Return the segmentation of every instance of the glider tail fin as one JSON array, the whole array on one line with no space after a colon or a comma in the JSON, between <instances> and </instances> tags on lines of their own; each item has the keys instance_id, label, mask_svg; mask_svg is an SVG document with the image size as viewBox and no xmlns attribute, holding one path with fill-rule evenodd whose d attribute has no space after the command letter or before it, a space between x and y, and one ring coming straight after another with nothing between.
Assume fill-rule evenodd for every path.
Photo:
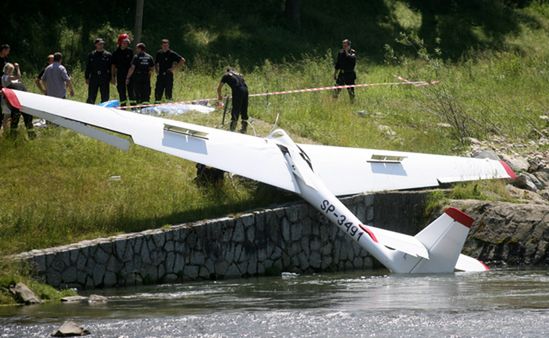
<instances>
[{"instance_id":1,"label":"glider tail fin","mask_svg":"<svg viewBox=\"0 0 549 338\"><path fill-rule=\"evenodd\" d=\"M457 209L453 208L447 208L444 213L415 236L426 248L429 252L429 259L423 259L418 262L410 272L415 273L427 273L454 272L469 230L472 225L474 220L469 216Z\"/></svg>"}]
</instances>

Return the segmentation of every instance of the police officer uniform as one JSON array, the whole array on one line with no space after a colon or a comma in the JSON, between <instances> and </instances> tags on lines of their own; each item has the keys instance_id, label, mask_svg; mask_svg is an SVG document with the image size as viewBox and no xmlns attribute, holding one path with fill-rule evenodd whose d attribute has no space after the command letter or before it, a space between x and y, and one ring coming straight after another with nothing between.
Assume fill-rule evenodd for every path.
<instances>
[{"instance_id":1,"label":"police officer uniform","mask_svg":"<svg viewBox=\"0 0 549 338\"><path fill-rule=\"evenodd\" d=\"M336 85L340 86L343 85L354 85L356 78L355 68L356 62L356 53L354 49L349 49L347 52L345 49L341 49L338 54L337 59L335 66L336 71L340 70L336 80ZM355 98L355 92L354 87L347 88L347 89L352 103ZM334 93L334 97L338 96L341 90L337 88Z\"/></svg>"},{"instance_id":2,"label":"police officer uniform","mask_svg":"<svg viewBox=\"0 0 549 338\"><path fill-rule=\"evenodd\" d=\"M102 51L93 50L88 56L85 72L85 79L89 81L87 103L94 104L97 96L98 89L100 90L101 96L101 102L105 102L109 100L109 85L111 77L112 54L106 50ZM95 43L103 43L103 39L96 39Z\"/></svg>"},{"instance_id":3,"label":"police officer uniform","mask_svg":"<svg viewBox=\"0 0 549 338\"><path fill-rule=\"evenodd\" d=\"M152 56L143 50L134 56L132 60L132 66L135 66L135 68L130 81L133 81L135 96L137 103L149 102L150 98L151 91L150 80L150 75L151 71L154 66L154 61Z\"/></svg>"},{"instance_id":4,"label":"police officer uniform","mask_svg":"<svg viewBox=\"0 0 549 338\"><path fill-rule=\"evenodd\" d=\"M248 97L249 95L247 86L242 75L231 70L229 70L221 77L221 83L228 84L232 91L232 105L231 118L230 131L235 131L239 115L242 119L242 127L241 132L246 133L248 122Z\"/></svg>"},{"instance_id":5,"label":"police officer uniform","mask_svg":"<svg viewBox=\"0 0 549 338\"><path fill-rule=\"evenodd\" d=\"M128 48L123 49L119 47L113 52L112 59L112 63L116 68L117 83L116 85L120 100L121 105L125 105L129 97L130 102L135 101L133 85L132 80L126 85L126 78L134 56L132 49Z\"/></svg>"},{"instance_id":6,"label":"police officer uniform","mask_svg":"<svg viewBox=\"0 0 549 338\"><path fill-rule=\"evenodd\" d=\"M164 91L167 100L172 100L174 74L170 71L168 69L172 68L174 64L178 63L183 59L182 56L170 49L169 48L166 52L161 49L156 54L155 62L158 66L158 73L156 82L155 93L155 100L159 102L162 98Z\"/></svg>"}]
</instances>

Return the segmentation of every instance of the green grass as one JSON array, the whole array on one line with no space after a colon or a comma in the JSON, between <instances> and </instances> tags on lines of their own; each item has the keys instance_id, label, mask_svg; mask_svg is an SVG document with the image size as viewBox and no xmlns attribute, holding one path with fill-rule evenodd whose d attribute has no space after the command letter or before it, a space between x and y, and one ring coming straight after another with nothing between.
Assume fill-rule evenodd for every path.
<instances>
[{"instance_id":1,"label":"green grass","mask_svg":"<svg viewBox=\"0 0 549 338\"><path fill-rule=\"evenodd\" d=\"M250 99L250 114L256 121L258 137L266 135L275 119L280 114L279 125L299 141L344 146L390 149L445 154L459 154L467 148L467 137L485 139L495 135L503 136L511 143L537 139L533 129L541 130L547 127L539 116L545 113L549 104L549 6L536 3L520 12L536 20L537 25L520 24L520 33L506 36L499 50L470 51L459 61L444 61L411 35L404 35L414 46L412 54L402 42L391 43L387 50L397 51L385 64L360 59L358 70L358 83L394 82L396 74L412 80L440 80L440 85L424 88L398 86L357 89L357 102L351 105L346 92L342 92L338 100L332 99L330 91ZM214 189L199 188L194 184L195 168L193 163L138 147L125 153L88 138L60 128L50 128L40 131L37 139L29 141L24 138L24 130L15 142L0 137L0 171L3 175L0 184L0 256L40 248L96 237L135 231L244 211L290 200L296 198L273 188L240 179L227 179L222 186ZM332 53L303 54L290 62L273 62L266 60L254 67L247 66L246 80L252 93L332 85ZM195 59L192 68L176 74L174 97L178 100L212 98L225 65L240 66L235 59L227 58L212 64ZM450 198L509 199L500 183L473 183L455 186ZM190 114L180 119L210 126L219 126L222 112L217 111L209 116ZM86 91L81 70L75 69L72 73L77 94L74 100L85 101ZM450 129L437 126L441 122L451 124ZM122 176L120 181L108 180L112 176ZM32 77L24 79L32 89ZM111 97L116 97L115 88L111 86ZM413 19L405 25L415 25Z\"/></svg>"}]
</instances>

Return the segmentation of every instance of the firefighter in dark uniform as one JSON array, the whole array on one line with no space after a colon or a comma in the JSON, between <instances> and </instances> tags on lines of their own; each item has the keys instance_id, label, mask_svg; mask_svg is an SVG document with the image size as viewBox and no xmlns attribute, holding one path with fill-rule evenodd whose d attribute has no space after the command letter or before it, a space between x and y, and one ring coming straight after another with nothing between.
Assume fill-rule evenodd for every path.
<instances>
[{"instance_id":1,"label":"firefighter in dark uniform","mask_svg":"<svg viewBox=\"0 0 549 338\"><path fill-rule=\"evenodd\" d=\"M342 49L338 52L337 60L335 64L334 79L336 81L336 85L340 86L345 85L354 85L356 78L355 68L356 62L356 54L355 50L351 48L351 41L347 39L342 41ZM347 89L352 103L355 99L355 92L354 87L352 87ZM334 98L338 98L341 89L336 89L334 92Z\"/></svg>"},{"instance_id":2,"label":"firefighter in dark uniform","mask_svg":"<svg viewBox=\"0 0 549 338\"><path fill-rule=\"evenodd\" d=\"M172 100L173 96L173 83L175 70L185 63L185 59L177 53L170 49L169 44L169 40L163 39L161 42L161 48L157 53L155 59L155 68L157 75L155 90L155 101L158 103L162 98L165 91L166 100Z\"/></svg>"},{"instance_id":3,"label":"firefighter in dark uniform","mask_svg":"<svg viewBox=\"0 0 549 338\"><path fill-rule=\"evenodd\" d=\"M231 131L235 131L239 115L242 119L242 127L240 131L242 133L246 133L248 124L248 89L243 76L232 69L228 68L222 77L217 89L218 101L222 100L221 90L223 85L226 84L232 89L232 105L230 129Z\"/></svg>"},{"instance_id":4,"label":"firefighter in dark uniform","mask_svg":"<svg viewBox=\"0 0 549 338\"><path fill-rule=\"evenodd\" d=\"M151 91L150 79L154 66L154 61L151 55L145 52L146 48L145 44L139 43L136 47L137 54L134 55L131 65L126 78L127 85L131 80L133 83L134 92L137 103L149 103Z\"/></svg>"},{"instance_id":5,"label":"firefighter in dark uniform","mask_svg":"<svg viewBox=\"0 0 549 338\"><path fill-rule=\"evenodd\" d=\"M112 68L113 84L115 84L118 92L121 105L126 105L129 97L130 104L135 104L133 85L131 80L126 86L126 79L133 57L133 50L129 48L130 42L128 34L120 34L118 37L118 48L113 52L112 63Z\"/></svg>"},{"instance_id":6,"label":"firefighter in dark uniform","mask_svg":"<svg viewBox=\"0 0 549 338\"><path fill-rule=\"evenodd\" d=\"M105 102L109 100L109 93L111 77L112 54L104 49L104 40L98 37L95 41L95 45L96 49L89 54L85 71L86 84L88 85L88 94L87 103L95 104L98 90L100 90L101 96L101 102Z\"/></svg>"}]
</instances>

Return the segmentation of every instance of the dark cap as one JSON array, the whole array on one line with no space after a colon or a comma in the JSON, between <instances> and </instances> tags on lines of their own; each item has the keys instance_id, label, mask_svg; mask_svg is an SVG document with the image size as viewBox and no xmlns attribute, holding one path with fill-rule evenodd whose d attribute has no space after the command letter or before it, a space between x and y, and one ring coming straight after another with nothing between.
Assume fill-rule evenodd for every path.
<instances>
[{"instance_id":1,"label":"dark cap","mask_svg":"<svg viewBox=\"0 0 549 338\"><path fill-rule=\"evenodd\" d=\"M104 40L101 38L96 38L94 44L103 43L104 45Z\"/></svg>"},{"instance_id":2,"label":"dark cap","mask_svg":"<svg viewBox=\"0 0 549 338\"><path fill-rule=\"evenodd\" d=\"M137 44L136 47L137 48L139 48L146 49L146 45L143 43L141 42Z\"/></svg>"}]
</instances>

